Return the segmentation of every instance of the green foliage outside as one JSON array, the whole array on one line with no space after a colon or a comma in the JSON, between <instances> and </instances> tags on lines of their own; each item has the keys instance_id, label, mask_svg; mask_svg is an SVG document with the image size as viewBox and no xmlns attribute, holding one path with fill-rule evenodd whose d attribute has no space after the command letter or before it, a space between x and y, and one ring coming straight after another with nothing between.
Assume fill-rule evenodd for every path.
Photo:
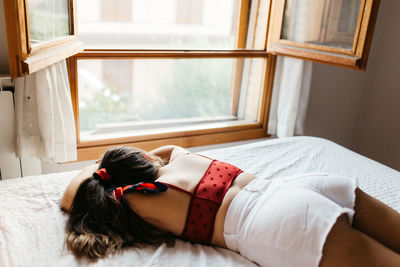
<instances>
[{"instance_id":1,"label":"green foliage outside","mask_svg":"<svg viewBox=\"0 0 400 267\"><path fill-rule=\"evenodd\" d=\"M129 107L131 100L130 95L120 95L115 88L111 87L104 87L99 90L93 92L93 99L89 100L80 100L80 130L85 131L93 130L97 124L112 122L119 122L132 120L131 113L129 113Z\"/></svg>"},{"instance_id":2,"label":"green foliage outside","mask_svg":"<svg viewBox=\"0 0 400 267\"><path fill-rule=\"evenodd\" d=\"M160 88L157 93L158 95L152 99L146 99L146 102L140 103L134 99L129 95L122 95L115 89L110 86L106 86L100 90L95 91L91 101L79 100L84 102L84 106L80 106L80 124L81 130L85 131L94 129L96 124L101 123L169 119L180 118L207 117L231 114L231 80L233 59L182 59L174 61L173 70L168 74L161 74L154 78L159 84L155 87ZM146 90L146 88L141 88L141 90Z\"/></svg>"},{"instance_id":3,"label":"green foliage outside","mask_svg":"<svg viewBox=\"0 0 400 267\"><path fill-rule=\"evenodd\" d=\"M181 59L176 61L171 75L166 77L159 77L162 84L158 99L152 99L146 104L140 103L141 107L138 113L142 120L147 120L176 118L207 117L211 116L226 115L230 113L230 87L232 68L232 59L222 59L212 60L208 59L188 60Z\"/></svg>"}]
</instances>

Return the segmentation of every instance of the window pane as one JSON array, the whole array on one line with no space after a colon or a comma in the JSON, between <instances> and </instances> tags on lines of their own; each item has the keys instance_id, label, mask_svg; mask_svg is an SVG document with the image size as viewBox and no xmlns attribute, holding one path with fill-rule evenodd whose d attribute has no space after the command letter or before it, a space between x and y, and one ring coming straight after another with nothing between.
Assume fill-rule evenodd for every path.
<instances>
[{"instance_id":1,"label":"window pane","mask_svg":"<svg viewBox=\"0 0 400 267\"><path fill-rule=\"evenodd\" d=\"M298 42L318 44L335 47L348 49L352 49L361 4L361 0L321 0L317 1L307 0L287 0L286 3L281 38Z\"/></svg>"},{"instance_id":2,"label":"window pane","mask_svg":"<svg viewBox=\"0 0 400 267\"><path fill-rule=\"evenodd\" d=\"M69 0L28 0L29 16L29 25L30 37L32 45L57 38L65 36L70 34L69 13Z\"/></svg>"},{"instance_id":3,"label":"window pane","mask_svg":"<svg viewBox=\"0 0 400 267\"><path fill-rule=\"evenodd\" d=\"M111 138L136 135L144 131L152 131L156 133L176 130L181 128L190 129L206 128L215 123L244 121L253 123L257 119L263 71L266 59L227 59L157 59L87 60L78 60L79 115L81 140ZM243 78L238 82L232 75L238 75Z\"/></svg>"},{"instance_id":4,"label":"window pane","mask_svg":"<svg viewBox=\"0 0 400 267\"><path fill-rule=\"evenodd\" d=\"M249 2L249 9L247 21L247 30L245 44L245 48L250 49L263 50L265 49L267 33L269 6L270 0L253 0Z\"/></svg>"},{"instance_id":5,"label":"window pane","mask_svg":"<svg viewBox=\"0 0 400 267\"><path fill-rule=\"evenodd\" d=\"M78 32L80 39L89 48L123 48L146 49L233 49L235 45L236 26L239 0L112 0L83 0L78 2Z\"/></svg>"}]
</instances>

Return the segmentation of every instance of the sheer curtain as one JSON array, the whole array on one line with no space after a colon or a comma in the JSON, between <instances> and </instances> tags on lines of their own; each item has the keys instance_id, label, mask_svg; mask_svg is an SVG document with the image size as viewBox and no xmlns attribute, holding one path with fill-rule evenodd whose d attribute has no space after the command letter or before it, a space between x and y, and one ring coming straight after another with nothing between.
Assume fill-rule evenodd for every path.
<instances>
[{"instance_id":1,"label":"sheer curtain","mask_svg":"<svg viewBox=\"0 0 400 267\"><path fill-rule=\"evenodd\" d=\"M288 137L296 135L302 135L304 132L304 125L310 90L312 67L312 63L307 61L286 57L278 57L277 62L273 90L272 95L268 129L268 133L274 136L281 137Z\"/></svg>"},{"instance_id":2,"label":"sheer curtain","mask_svg":"<svg viewBox=\"0 0 400 267\"><path fill-rule=\"evenodd\" d=\"M35 73L19 78L15 79L15 94L16 138L17 140L16 153L18 157L39 157L42 161L61 162L73 161L77 159L76 142L76 136L74 118L66 65L65 60L44 69L40 70Z\"/></svg>"}]
</instances>

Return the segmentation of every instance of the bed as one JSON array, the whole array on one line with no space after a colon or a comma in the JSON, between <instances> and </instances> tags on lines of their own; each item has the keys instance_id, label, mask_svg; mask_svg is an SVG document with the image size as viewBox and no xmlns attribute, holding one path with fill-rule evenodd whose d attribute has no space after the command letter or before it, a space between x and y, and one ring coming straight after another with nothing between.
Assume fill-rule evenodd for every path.
<instances>
[{"instance_id":1,"label":"bed","mask_svg":"<svg viewBox=\"0 0 400 267\"><path fill-rule=\"evenodd\" d=\"M17 266L135 266L257 266L238 254L225 249L179 241L171 249L163 245L158 247L132 248L125 250L120 254L92 263L85 261L79 261L64 248L64 230L67 217L58 207L64 190L70 179L74 177L78 171L65 172L0 181L0 267ZM247 171L256 174L259 179L274 179L294 173L317 172L329 172L349 176L359 177L360 188L389 205L400 212L400 173L390 168L353 152L325 139L310 137L291 137L293 138L274 139L257 141L252 143L206 151L200 153L220 160L229 162Z\"/></svg>"}]
</instances>

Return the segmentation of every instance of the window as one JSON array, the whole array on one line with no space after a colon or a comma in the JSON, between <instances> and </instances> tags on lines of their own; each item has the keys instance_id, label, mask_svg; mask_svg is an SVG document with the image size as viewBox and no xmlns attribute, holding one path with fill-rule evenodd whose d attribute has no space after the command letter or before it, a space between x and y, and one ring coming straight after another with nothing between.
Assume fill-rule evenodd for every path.
<instances>
[{"instance_id":1,"label":"window","mask_svg":"<svg viewBox=\"0 0 400 267\"><path fill-rule=\"evenodd\" d=\"M268 42L268 52L279 55L284 55L293 56L308 60L312 60L317 62L328 63L351 68L364 70L366 67L367 59L380 0L323 0L319 1L303 0L287 0L285 1L275 1L272 8L271 31Z\"/></svg>"},{"instance_id":2,"label":"window","mask_svg":"<svg viewBox=\"0 0 400 267\"><path fill-rule=\"evenodd\" d=\"M83 59L77 61L78 76L80 124L80 141L115 139L115 135L122 136L135 136L153 132L158 133L203 128L213 128L219 126L239 125L245 123L256 123L258 114L260 94L262 87L262 73L254 74L258 80L253 80L251 85L245 81L235 87L233 77L235 69L239 64L262 70L266 62L264 58L248 58L244 59L230 58L188 58L174 59L170 58L142 59ZM241 72L251 72L249 68Z\"/></svg>"},{"instance_id":3,"label":"window","mask_svg":"<svg viewBox=\"0 0 400 267\"><path fill-rule=\"evenodd\" d=\"M377 8L377 0L333 0L319 1L297 0L278 1L244 0L91 0L80 1L64 0L5 0L7 10L12 7L15 12L7 12L7 28L9 45L18 44L18 49L10 50L10 59L17 59L11 70L13 77L32 72L67 57L78 138L78 160L97 158L109 145L130 144L148 149L169 143L184 146L193 146L265 137L276 55L280 54L362 69L364 66ZM15 35L13 21L19 25ZM81 52L83 42L85 49Z\"/></svg>"},{"instance_id":4,"label":"window","mask_svg":"<svg viewBox=\"0 0 400 267\"><path fill-rule=\"evenodd\" d=\"M148 148L166 143L173 143L185 146L203 145L266 136L267 100L270 90L266 77L272 74L273 61L265 50L268 19L268 5L263 1L199 0L119 0L110 5L108 1L78 2L78 36L87 48L71 60L75 74L73 86L78 93L74 102L79 117L78 146L82 158L111 144L133 144Z\"/></svg>"},{"instance_id":5,"label":"window","mask_svg":"<svg viewBox=\"0 0 400 267\"><path fill-rule=\"evenodd\" d=\"M4 0L6 23L9 57L10 73L12 78L19 77L25 74L29 74L75 54L83 49L83 44L77 40L75 17L72 0Z\"/></svg>"}]
</instances>

